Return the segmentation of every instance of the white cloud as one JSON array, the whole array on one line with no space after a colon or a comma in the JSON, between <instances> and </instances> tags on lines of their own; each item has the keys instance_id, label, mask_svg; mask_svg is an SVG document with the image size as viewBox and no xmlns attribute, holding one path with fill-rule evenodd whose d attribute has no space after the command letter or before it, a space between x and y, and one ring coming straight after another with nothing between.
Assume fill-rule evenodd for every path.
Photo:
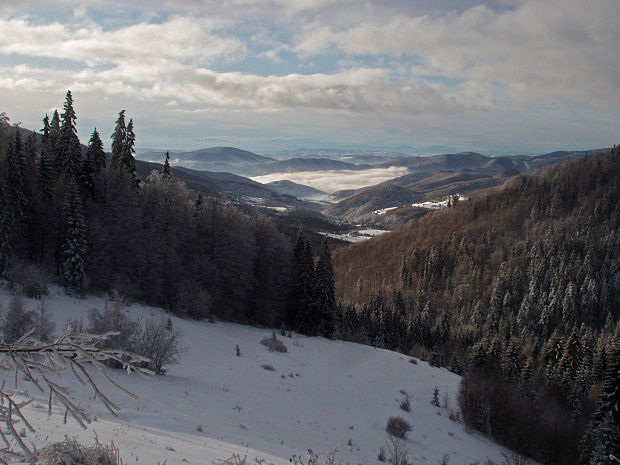
<instances>
[{"instance_id":1,"label":"white cloud","mask_svg":"<svg viewBox=\"0 0 620 465\"><path fill-rule=\"evenodd\" d=\"M276 173L250 178L261 183L268 183L280 180L289 180L293 182L310 186L328 193L332 193L339 190L354 189L370 186L407 174L407 168L399 167L391 167L387 168L376 168L358 171L348 170L316 171L309 171L288 173Z\"/></svg>"},{"instance_id":2,"label":"white cloud","mask_svg":"<svg viewBox=\"0 0 620 465\"><path fill-rule=\"evenodd\" d=\"M335 110L349 113L376 114L396 113L400 114L439 113L461 112L466 110L490 108L493 104L492 98L479 95L475 90L467 89L448 92L443 95L437 86L419 85L408 82L390 83L388 70L362 68L342 71L332 74L265 76L235 72L219 73L209 69L166 63L159 65L128 62L100 72L89 67L79 72L67 71L54 71L22 65L0 68L0 88L30 90L52 90L70 88L75 91L92 92L97 91L106 94L120 94L137 99L167 101L172 99L194 108L206 106L213 107L259 109L278 109Z\"/></svg>"},{"instance_id":3,"label":"white cloud","mask_svg":"<svg viewBox=\"0 0 620 465\"><path fill-rule=\"evenodd\" d=\"M515 2L516 8L495 10L483 5L473 7L461 13L445 13L439 16L395 16L383 24L370 20L356 26L341 29L315 24L308 27L297 39L295 50L303 56L327 53L335 49L351 55L406 55L421 58L426 74L486 82L497 82L506 87L510 95L522 98L545 98L555 101L574 100L599 105L620 106L620 74L616 71L620 58L620 29L616 26L620 21L620 11L617 0L532 0L525 2Z\"/></svg>"},{"instance_id":4,"label":"white cloud","mask_svg":"<svg viewBox=\"0 0 620 465\"><path fill-rule=\"evenodd\" d=\"M56 22L49 24L33 24L27 18L0 19L0 52L5 54L16 53L39 57L66 59L76 60L91 65L102 63L121 64L131 63L150 64L186 63L196 65L203 65L221 57L231 58L245 54L245 45L237 38L217 36L211 32L214 26L212 22L189 17L174 17L165 22L157 24L141 23L113 30L106 30L95 24L90 24L86 27L70 27Z\"/></svg>"}]
</instances>

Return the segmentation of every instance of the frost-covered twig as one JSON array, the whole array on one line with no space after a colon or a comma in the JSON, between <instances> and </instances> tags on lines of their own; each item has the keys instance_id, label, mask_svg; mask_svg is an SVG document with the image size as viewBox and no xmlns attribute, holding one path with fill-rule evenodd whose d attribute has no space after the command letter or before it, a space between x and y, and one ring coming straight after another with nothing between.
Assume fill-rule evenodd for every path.
<instances>
[{"instance_id":1,"label":"frost-covered twig","mask_svg":"<svg viewBox=\"0 0 620 465\"><path fill-rule=\"evenodd\" d=\"M90 421L87 412L69 399L69 391L52 377L70 368L73 375L79 382L92 390L95 399L99 399L114 416L119 408L101 390L86 368L87 365L94 366L102 376L117 388L130 395L136 397L108 376L104 362L111 360L118 362L128 372L134 371L147 377L154 373L143 367L147 364L148 359L123 350L97 347L100 343L118 332L108 332L102 335L75 333L69 327L57 340L51 343L43 343L32 336L32 330L11 344L0 343L0 370L15 371L15 384L20 374L35 385L42 392L49 391L48 411L51 413L53 403L61 405L65 410L65 419L71 415L84 429ZM7 460L14 459L34 463L34 452L16 431L15 424L22 423L29 431L35 431L22 413L22 408L32 401L18 402L8 393L4 384L0 388L0 437L5 447L0 448L0 463L7 463Z\"/></svg>"}]
</instances>

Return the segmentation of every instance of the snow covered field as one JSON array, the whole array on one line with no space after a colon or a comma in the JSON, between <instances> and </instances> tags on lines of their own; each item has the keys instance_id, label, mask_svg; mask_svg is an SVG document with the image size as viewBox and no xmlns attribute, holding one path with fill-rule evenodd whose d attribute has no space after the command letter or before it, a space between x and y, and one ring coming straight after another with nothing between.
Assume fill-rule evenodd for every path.
<instances>
[{"instance_id":1,"label":"snow covered field","mask_svg":"<svg viewBox=\"0 0 620 465\"><path fill-rule=\"evenodd\" d=\"M354 242L352 243L362 242L370 239L373 237L384 234L390 232L389 230L367 229L352 231L346 234L334 234L330 233L320 232L318 233L328 237L348 242Z\"/></svg>"},{"instance_id":2,"label":"snow covered field","mask_svg":"<svg viewBox=\"0 0 620 465\"><path fill-rule=\"evenodd\" d=\"M447 207L454 196L447 196L444 200L438 201L429 201L418 203L414 203L407 205L407 207L424 208L430 210L439 210ZM374 214L379 215L383 215L390 211L401 207L389 207L373 211ZM463 201L468 200L468 198L458 194L458 201Z\"/></svg>"},{"instance_id":3,"label":"snow covered field","mask_svg":"<svg viewBox=\"0 0 620 465\"><path fill-rule=\"evenodd\" d=\"M180 364L170 367L167 375L145 378L116 370L111 375L140 398L136 401L102 380L100 386L122 408L117 418L112 416L67 373L63 378L70 387L77 402L98 418L84 431L70 419L63 425L63 412L57 410L48 418L46 407L47 396L24 381L19 381L17 391L36 398L25 410L37 431L26 436L39 447L47 442L75 436L85 443L92 443L96 437L104 444L114 441L125 464L209 464L237 453L252 459L259 457L277 465L287 463L293 454L307 455L308 448L322 454L338 448L337 458L344 463L376 464L379 449L386 441L385 425L389 416L402 416L414 426L405 444L409 452L410 463L435 465L448 453L451 465L468 464L490 458L500 463L504 450L481 436L467 433L463 425L449 419L450 410L457 410L455 398L460 378L446 370L431 367L424 362L410 363L408 356L356 344L295 335L290 338L278 336L287 345L288 353L270 352L259 342L273 331L232 324L189 321L172 317L173 326L182 332L187 351ZM82 318L86 321L89 308L103 308L104 299L96 296L83 300L67 297L60 288L52 286L47 301L60 332L69 319ZM164 311L135 304L127 308L128 315L134 319L164 318ZM442 398L447 397L449 408L433 406L430 402L436 385ZM409 392L411 412L400 410L401 390ZM0 291L0 303L5 309L11 297L3 287ZM24 298L27 309L35 309L39 301ZM5 373L7 386L14 387L14 373ZM242 354L239 358L235 353L237 343ZM264 369L269 364L274 370Z\"/></svg>"}]
</instances>

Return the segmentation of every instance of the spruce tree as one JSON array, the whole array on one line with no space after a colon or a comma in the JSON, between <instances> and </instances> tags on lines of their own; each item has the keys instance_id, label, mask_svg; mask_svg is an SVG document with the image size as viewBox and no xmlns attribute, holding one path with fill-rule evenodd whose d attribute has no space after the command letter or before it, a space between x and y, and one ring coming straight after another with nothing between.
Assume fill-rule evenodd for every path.
<instances>
[{"instance_id":1,"label":"spruce tree","mask_svg":"<svg viewBox=\"0 0 620 465\"><path fill-rule=\"evenodd\" d=\"M581 443L581 454L580 463L585 463L589 465L610 465L615 463L610 456L620 457L620 325L618 325L611 343L609 364L599 398L597 409Z\"/></svg>"},{"instance_id":2,"label":"spruce tree","mask_svg":"<svg viewBox=\"0 0 620 465\"><path fill-rule=\"evenodd\" d=\"M14 218L19 221L23 221L26 209L27 199L25 193L25 186L23 174L25 167L25 163L22 143L20 133L16 127L14 136L9 143L6 156L7 207L14 210Z\"/></svg>"},{"instance_id":3,"label":"spruce tree","mask_svg":"<svg viewBox=\"0 0 620 465\"><path fill-rule=\"evenodd\" d=\"M96 176L106 164L106 157L102 142L96 128L95 128L91 136L85 159L83 160L81 181L93 198L95 195L94 191L95 179Z\"/></svg>"},{"instance_id":4,"label":"spruce tree","mask_svg":"<svg viewBox=\"0 0 620 465\"><path fill-rule=\"evenodd\" d=\"M334 330L334 311L336 302L335 295L335 285L333 268L331 258L331 254L326 237L322 244L319 254L319 259L316 266L314 276L314 297L315 307L318 313L319 325L319 332L326 337L331 337Z\"/></svg>"},{"instance_id":5,"label":"spruce tree","mask_svg":"<svg viewBox=\"0 0 620 465\"><path fill-rule=\"evenodd\" d=\"M290 305L289 318L291 326L296 330L305 334L313 334L316 330L316 322L314 318L314 310L313 306L314 296L314 268L311 247L308 241L306 241L303 232L300 227L293 250L293 263L295 272L295 276Z\"/></svg>"},{"instance_id":6,"label":"spruce tree","mask_svg":"<svg viewBox=\"0 0 620 465\"><path fill-rule=\"evenodd\" d=\"M13 210L9 206L8 196L7 193L8 189L5 181L0 177L0 275L2 275L6 272L12 252L12 235L14 226Z\"/></svg>"},{"instance_id":7,"label":"spruce tree","mask_svg":"<svg viewBox=\"0 0 620 465\"><path fill-rule=\"evenodd\" d=\"M38 166L38 178L40 190L44 201L47 202L53 198L53 187L54 181L52 156L53 152L51 144L52 144L50 131L51 131L49 116L46 114L43 120L44 125L42 131L41 149Z\"/></svg>"},{"instance_id":8,"label":"spruce tree","mask_svg":"<svg viewBox=\"0 0 620 465\"><path fill-rule=\"evenodd\" d=\"M53 159L54 169L57 176L63 173L65 164L62 153L60 150L61 144L61 138L60 117L57 109L55 109L52 118L50 125L49 138L49 156L52 161Z\"/></svg>"},{"instance_id":9,"label":"spruce tree","mask_svg":"<svg viewBox=\"0 0 620 465\"><path fill-rule=\"evenodd\" d=\"M138 180L136 174L134 152L135 136L133 128L133 123L132 119L126 127L125 122L125 110L122 110L119 114L114 131L112 135L112 150L110 164L112 168L123 171L131 175L134 185L138 186Z\"/></svg>"},{"instance_id":10,"label":"spruce tree","mask_svg":"<svg viewBox=\"0 0 620 465\"><path fill-rule=\"evenodd\" d=\"M71 91L67 91L63 114L61 116L61 121L58 152L62 165L62 170L67 176L75 178L79 175L82 162L82 158L80 142L77 134L76 123L77 118L73 106L73 101Z\"/></svg>"},{"instance_id":11,"label":"spruce tree","mask_svg":"<svg viewBox=\"0 0 620 465\"><path fill-rule=\"evenodd\" d=\"M125 141L127 136L127 132L125 122L125 110L122 110L119 114L114 131L111 137L112 141L111 148L111 155L110 164L112 168L119 169L122 167L125 148Z\"/></svg>"},{"instance_id":12,"label":"spruce tree","mask_svg":"<svg viewBox=\"0 0 620 465\"><path fill-rule=\"evenodd\" d=\"M165 160L163 168L161 172L162 172L162 177L166 179L170 179L172 177L172 173L171 168L169 161L170 156L169 155L169 151L167 151Z\"/></svg>"},{"instance_id":13,"label":"spruce tree","mask_svg":"<svg viewBox=\"0 0 620 465\"><path fill-rule=\"evenodd\" d=\"M88 250L86 236L86 222L81 198L78 186L73 179L68 186L62 211L63 221L63 240L61 249L62 255L62 267L63 273L67 287L72 291L81 292L85 284L85 265Z\"/></svg>"}]
</instances>

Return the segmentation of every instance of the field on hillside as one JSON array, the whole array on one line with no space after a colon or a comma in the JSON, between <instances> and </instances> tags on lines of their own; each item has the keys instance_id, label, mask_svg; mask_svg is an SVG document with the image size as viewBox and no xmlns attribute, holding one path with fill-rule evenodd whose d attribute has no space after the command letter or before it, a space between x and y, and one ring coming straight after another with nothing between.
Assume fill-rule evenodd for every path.
<instances>
[{"instance_id":1,"label":"field on hillside","mask_svg":"<svg viewBox=\"0 0 620 465\"><path fill-rule=\"evenodd\" d=\"M111 441L119 448L123 463L158 464L206 464L238 453L251 459L260 457L275 464L286 463L293 454L307 455L308 448L321 454L337 449L337 458L344 463L378 464L377 454L388 438L385 429L388 417L400 415L414 426L406 441L410 463L435 465L447 454L451 464L469 464L490 459L500 462L504 450L483 437L466 432L463 425L450 419L450 413L458 410L455 399L460 377L442 368L434 368L419 360L415 365L404 355L357 344L295 335L279 337L289 350L285 353L270 352L259 341L272 334L271 330L226 323L198 322L171 317L174 328L182 332L186 352L179 365L170 366L166 375L145 378L114 369L111 376L140 397L137 401L100 379L102 389L122 408L116 419L90 396L68 372L63 377L76 401L97 417L84 432L70 419L63 425L63 411L57 410L48 418L46 393L37 392L33 385L20 379L16 392L34 397L35 401L25 410L37 431L26 435L26 439L39 447L47 442L75 436L87 444L97 439L105 444ZM104 298L78 299L66 296L60 288L52 286L47 300L59 333L70 319L81 318L87 322L89 308L104 308ZM129 317L142 320L168 318L162 310L135 304L125 308ZM11 296L5 285L0 290L0 304L5 312ZM401 391L407 391L411 401L411 412L405 412L398 407L404 397ZM431 405L435 385L439 390L442 407ZM14 373L3 373L7 386L14 388ZM40 301L23 298L27 309L35 309ZM235 354L238 343L242 356Z\"/></svg>"}]
</instances>

